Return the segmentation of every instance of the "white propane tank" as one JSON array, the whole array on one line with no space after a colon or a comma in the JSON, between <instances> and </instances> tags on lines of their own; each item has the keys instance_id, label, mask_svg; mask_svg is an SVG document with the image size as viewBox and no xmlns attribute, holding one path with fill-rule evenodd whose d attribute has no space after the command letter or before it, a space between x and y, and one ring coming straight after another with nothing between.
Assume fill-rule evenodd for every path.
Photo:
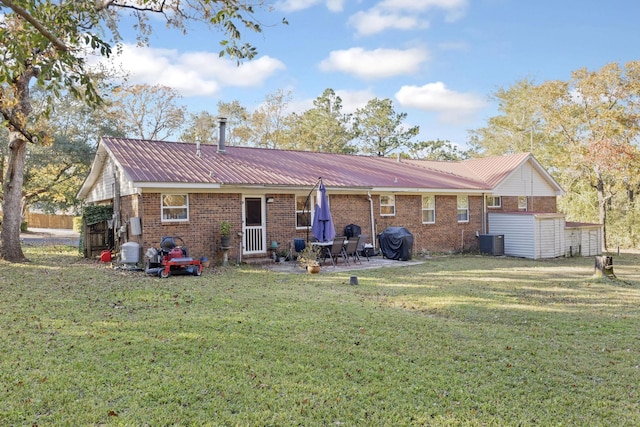
<instances>
[{"instance_id":1,"label":"white propane tank","mask_svg":"<svg viewBox=\"0 0 640 427\"><path fill-rule=\"evenodd\" d=\"M121 245L121 262L126 263L137 264L139 261L139 257L140 245L135 242L128 242Z\"/></svg>"}]
</instances>

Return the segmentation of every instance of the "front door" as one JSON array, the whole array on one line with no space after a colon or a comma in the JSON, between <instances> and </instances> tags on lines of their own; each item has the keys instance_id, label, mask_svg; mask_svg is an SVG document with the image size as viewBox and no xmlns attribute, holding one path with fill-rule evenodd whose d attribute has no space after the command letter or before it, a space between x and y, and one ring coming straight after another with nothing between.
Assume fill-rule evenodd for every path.
<instances>
[{"instance_id":1,"label":"front door","mask_svg":"<svg viewBox=\"0 0 640 427\"><path fill-rule=\"evenodd\" d=\"M265 216L264 209L264 197L252 197L248 196L244 198L243 220L244 226L243 232L244 238L244 254L249 254L266 253L266 233L264 221Z\"/></svg>"}]
</instances>

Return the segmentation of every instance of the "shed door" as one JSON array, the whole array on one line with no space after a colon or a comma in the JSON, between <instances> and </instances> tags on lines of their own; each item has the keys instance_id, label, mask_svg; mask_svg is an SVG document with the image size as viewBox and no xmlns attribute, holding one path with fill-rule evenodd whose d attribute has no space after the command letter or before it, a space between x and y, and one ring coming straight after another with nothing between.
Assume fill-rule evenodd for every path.
<instances>
[{"instance_id":1,"label":"shed door","mask_svg":"<svg viewBox=\"0 0 640 427\"><path fill-rule=\"evenodd\" d=\"M244 197L243 219L244 227L243 231L244 237L244 254L266 253L265 240L266 240L265 233L266 233L264 221L264 205L262 197Z\"/></svg>"}]
</instances>

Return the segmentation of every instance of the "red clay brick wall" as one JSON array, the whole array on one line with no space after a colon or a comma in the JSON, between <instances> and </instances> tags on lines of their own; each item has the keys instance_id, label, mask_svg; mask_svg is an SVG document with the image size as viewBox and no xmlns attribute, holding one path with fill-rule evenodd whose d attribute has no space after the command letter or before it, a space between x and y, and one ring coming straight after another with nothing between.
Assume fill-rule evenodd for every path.
<instances>
[{"instance_id":1,"label":"red clay brick wall","mask_svg":"<svg viewBox=\"0 0 640 427\"><path fill-rule=\"evenodd\" d=\"M295 204L295 195L267 194L266 199L273 198L274 202L266 204L267 226L267 238L268 248L273 240L279 243L279 248L288 249L295 238L301 238L307 241L307 228L296 229ZM332 216L337 234L342 236L346 225L355 224L361 226L362 234L371 235L369 202L366 195L330 195L330 203ZM308 234L309 238L313 237L309 228Z\"/></svg>"},{"instance_id":2,"label":"red clay brick wall","mask_svg":"<svg viewBox=\"0 0 640 427\"><path fill-rule=\"evenodd\" d=\"M532 211L536 212L551 213L557 213L557 198L554 196L549 196L547 197L533 197L533 207Z\"/></svg>"},{"instance_id":3,"label":"red clay brick wall","mask_svg":"<svg viewBox=\"0 0 640 427\"><path fill-rule=\"evenodd\" d=\"M557 213L556 196L546 196L544 197L533 197L533 204L532 201L532 197L527 197L527 205L529 211L544 213ZM515 212L519 211L518 206L518 197L512 196L501 196L501 208L488 208L488 211L495 212Z\"/></svg>"},{"instance_id":4,"label":"red clay brick wall","mask_svg":"<svg viewBox=\"0 0 640 427\"><path fill-rule=\"evenodd\" d=\"M288 250L291 243L295 237L305 238L302 232L296 232L295 199L295 195L275 194L268 194L264 200L273 199L273 203L266 203L266 221L267 227L266 231L267 243L266 248L270 250L271 242L276 241L278 244L278 250Z\"/></svg>"},{"instance_id":5,"label":"red clay brick wall","mask_svg":"<svg viewBox=\"0 0 640 427\"><path fill-rule=\"evenodd\" d=\"M380 196L372 195L375 231L372 237L368 195L348 195L332 194L329 199L337 234L343 234L345 225L355 224L361 227L362 234L369 235L368 242L373 242L377 235L390 226L405 226L414 236L414 252L442 252L475 250L479 246L475 233L482 233L482 214L483 196L469 196L469 223L457 222L457 197L453 195L436 195L436 224L422 224L422 199L420 195L396 195L396 215L392 217L380 217ZM178 236L183 238L190 256L197 257L207 256L215 261L221 261L220 240L218 229L220 221L227 220L233 224L231 248L229 252L229 260L237 258L241 238L236 233L242 230L242 194L189 193L189 221L184 223L161 223L160 193L144 193L138 200L138 210L143 224L143 234L139 242L144 251L150 247L158 248L162 236ZM280 249L288 249L294 238L307 239L307 229L295 229L295 196L291 194L266 194L265 200L272 198L273 202L265 204L267 230L265 242L268 256L272 240L278 242ZM534 208L539 212L555 212L555 197L541 197L534 200ZM501 211L517 210L517 197L503 197ZM123 221L136 214L134 200L123 204Z\"/></svg>"},{"instance_id":6,"label":"red clay brick wall","mask_svg":"<svg viewBox=\"0 0 640 427\"><path fill-rule=\"evenodd\" d=\"M380 199L378 195L372 195L375 227L375 235L371 236L370 206L367 196L348 196L332 195L330 199L333 219L338 233L342 233L345 226L352 223L359 225L363 234L369 235L369 242L388 227L405 227L414 235L414 252L444 252L466 250L477 248L477 240L475 236L475 231L482 232L482 197L469 197L470 213L470 223L457 223L457 196L436 196L436 224L422 224L422 197L418 195L396 195L396 216L380 216Z\"/></svg>"},{"instance_id":7,"label":"red clay brick wall","mask_svg":"<svg viewBox=\"0 0 640 427\"><path fill-rule=\"evenodd\" d=\"M241 221L242 205L241 195L234 194L189 193L189 220L185 222L165 223L161 222L160 201L160 193L144 193L140 204L140 208L143 224L142 246L145 250L151 247L158 249L162 236L176 236L182 238L191 257L198 258L206 256L211 259L221 258L219 228L219 224L223 219L232 223L233 227L231 231L231 248L228 254L230 260L237 258L239 243L237 232L242 230Z\"/></svg>"},{"instance_id":8,"label":"red clay brick wall","mask_svg":"<svg viewBox=\"0 0 640 427\"><path fill-rule=\"evenodd\" d=\"M396 217L379 217L379 197L374 205L377 217L377 233L383 232L386 227L393 226L400 226L405 227L414 235L414 252L445 252L476 249L478 245L475 232L482 232L482 196L469 196L469 223L459 223L457 219L457 196L442 196L436 195L435 201L436 211L435 215L436 219L435 224L422 224L422 196L409 196L397 195L396 200Z\"/></svg>"},{"instance_id":9,"label":"red clay brick wall","mask_svg":"<svg viewBox=\"0 0 640 427\"><path fill-rule=\"evenodd\" d=\"M353 224L358 225L361 229L361 234L368 236L367 242L372 242L370 204L367 195L330 195L330 204L332 216L336 230L336 235L344 235L344 230L347 225ZM376 202L374 200L374 208Z\"/></svg>"}]
</instances>

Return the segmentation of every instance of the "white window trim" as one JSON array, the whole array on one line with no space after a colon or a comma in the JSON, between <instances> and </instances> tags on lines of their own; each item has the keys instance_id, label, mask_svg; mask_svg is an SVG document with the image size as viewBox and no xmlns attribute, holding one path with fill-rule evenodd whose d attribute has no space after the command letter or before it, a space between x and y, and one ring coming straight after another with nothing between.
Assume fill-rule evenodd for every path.
<instances>
[{"instance_id":1,"label":"white window trim","mask_svg":"<svg viewBox=\"0 0 640 427\"><path fill-rule=\"evenodd\" d=\"M423 224L434 224L436 221L436 204L435 195L426 195L422 197L422 217L421 219ZM425 207L424 202L425 197L432 197L433 199L433 208L429 208ZM433 211L433 221L424 221L424 212L427 211Z\"/></svg>"},{"instance_id":2,"label":"white window trim","mask_svg":"<svg viewBox=\"0 0 640 427\"><path fill-rule=\"evenodd\" d=\"M186 206L163 206L163 199L165 195L171 195L167 193L163 193L160 197L161 223L188 222L190 217L189 202L189 194L185 193L175 194L177 195L181 195L185 196L186 200ZM172 219L165 218L164 212L165 208L167 209L186 208L186 218L182 218Z\"/></svg>"},{"instance_id":3,"label":"white window trim","mask_svg":"<svg viewBox=\"0 0 640 427\"><path fill-rule=\"evenodd\" d=\"M469 200L468 196L461 196L457 196L457 209L456 214L458 221L458 223L468 223L470 219L468 218L470 217L469 212ZM466 197L466 209L461 209L458 204L458 200L462 197ZM464 220L460 220L460 211L463 211L461 210L466 210L466 219Z\"/></svg>"},{"instance_id":4,"label":"white window trim","mask_svg":"<svg viewBox=\"0 0 640 427\"><path fill-rule=\"evenodd\" d=\"M490 209L501 208L501 196L487 196L487 207ZM489 204L489 199L497 200L498 202L498 204Z\"/></svg>"},{"instance_id":5,"label":"white window trim","mask_svg":"<svg viewBox=\"0 0 640 427\"><path fill-rule=\"evenodd\" d=\"M296 195L294 199L294 203L295 217L294 219L296 227L296 230L305 230L313 224L313 218L315 211L315 196L311 195L309 198L309 213L308 211L310 222L309 226L299 226L297 219L298 213L307 212L306 210L300 212L297 208L297 201L298 197L303 197L306 199L307 195Z\"/></svg>"},{"instance_id":6,"label":"white window trim","mask_svg":"<svg viewBox=\"0 0 640 427\"><path fill-rule=\"evenodd\" d=\"M383 217L394 217L396 214L396 199L395 195L391 194L381 194L380 197L380 216ZM382 201L383 197L391 197L393 200L393 204L383 204ZM382 213L382 209L383 207L387 207L392 205L393 209L393 213Z\"/></svg>"},{"instance_id":7,"label":"white window trim","mask_svg":"<svg viewBox=\"0 0 640 427\"><path fill-rule=\"evenodd\" d=\"M529 210L528 209L528 200L527 196L518 196L518 210L525 211ZM520 202L523 198L524 202L524 206L521 205Z\"/></svg>"}]
</instances>

